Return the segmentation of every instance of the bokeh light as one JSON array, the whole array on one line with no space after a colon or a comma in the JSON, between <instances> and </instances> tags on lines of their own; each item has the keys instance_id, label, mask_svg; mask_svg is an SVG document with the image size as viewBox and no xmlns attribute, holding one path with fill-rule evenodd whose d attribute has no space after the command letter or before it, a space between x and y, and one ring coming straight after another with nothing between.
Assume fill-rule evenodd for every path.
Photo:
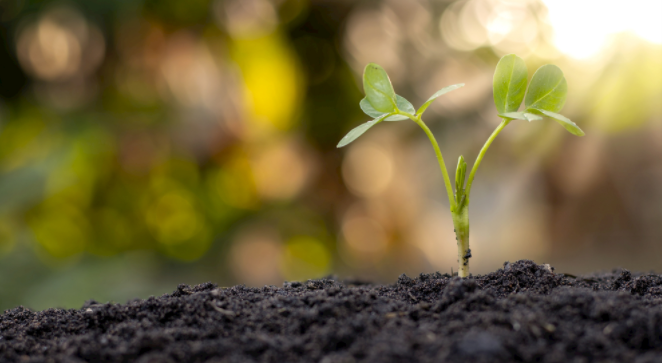
<instances>
[{"instance_id":1,"label":"bokeh light","mask_svg":"<svg viewBox=\"0 0 662 363\"><path fill-rule=\"evenodd\" d=\"M300 280L312 277L320 278L329 273L331 266L331 257L330 252L323 242L311 236L295 236L285 243L283 255L280 266L283 276L288 280Z\"/></svg>"},{"instance_id":2,"label":"bokeh light","mask_svg":"<svg viewBox=\"0 0 662 363\"><path fill-rule=\"evenodd\" d=\"M541 25L536 20L536 15L540 7L539 3L534 1L488 0L471 0L462 2L456 2L447 8L441 18L439 23L442 36L447 43L452 47L459 50L472 50L484 46L491 46L499 54L517 53L523 56L528 55L539 46L540 30Z\"/></svg>"},{"instance_id":3,"label":"bokeh light","mask_svg":"<svg viewBox=\"0 0 662 363\"><path fill-rule=\"evenodd\" d=\"M625 6L620 2L611 0L607 1L595 1L543 0L549 11L549 20L554 30L554 43L561 52L580 59L598 55L599 52L606 49L614 36L623 32L630 32L654 44L662 44L662 25L659 21L659 17L662 12L662 2L655 0L637 0L630 2Z\"/></svg>"},{"instance_id":4,"label":"bokeh light","mask_svg":"<svg viewBox=\"0 0 662 363\"><path fill-rule=\"evenodd\" d=\"M362 264L366 262L373 262L385 256L389 242L389 237L386 231L378 221L365 214L360 205L355 205L346 212L342 222L342 240L341 251L344 252L349 263L358 264Z\"/></svg>"},{"instance_id":5,"label":"bokeh light","mask_svg":"<svg viewBox=\"0 0 662 363\"><path fill-rule=\"evenodd\" d=\"M287 200L292 198L302 191L311 176L314 160L311 159L311 151L306 149L295 141L289 140L277 141L272 145L265 148L256 155L252 164L256 188L261 197L268 200Z\"/></svg>"},{"instance_id":6,"label":"bokeh light","mask_svg":"<svg viewBox=\"0 0 662 363\"><path fill-rule=\"evenodd\" d=\"M551 121L511 123L490 148L475 179L470 213L474 273L491 272L507 260L530 258L573 274L622 266L636 271L661 270L662 209L662 30L660 1L470 0L377 0L373 1L231 0L120 2L56 2L13 1L3 5L0 68L0 308L24 305L39 309L57 306L77 308L87 299L118 302L172 291L179 283L217 282L221 287L242 284L257 286L334 275L390 283L400 275L456 269L456 247L443 180L432 148L423 132L409 121L381 123L343 150L335 147L344 134L369 118L357 106L363 96L361 76L366 63L377 62L387 70L397 92L417 106L442 87L459 83L466 86L437 99L423 117L438 140L452 178L459 154L471 164L498 121L491 92L494 67L502 55L514 52L525 60L530 76L541 64L554 63L565 72L570 94L562 113L580 125L588 135L575 139Z\"/></svg>"},{"instance_id":7,"label":"bokeh light","mask_svg":"<svg viewBox=\"0 0 662 363\"><path fill-rule=\"evenodd\" d=\"M283 254L283 246L277 231L264 226L252 226L240 232L234 238L230 252L230 261L233 273L250 285L259 286L281 283L282 277L280 270L280 264Z\"/></svg>"},{"instance_id":8,"label":"bokeh light","mask_svg":"<svg viewBox=\"0 0 662 363\"><path fill-rule=\"evenodd\" d=\"M358 196L371 197L377 196L385 191L388 187L393 177L394 172L392 158L387 150L377 144L373 144L365 143L356 143L350 150L344 159L342 172L345 182L352 192Z\"/></svg>"},{"instance_id":9,"label":"bokeh light","mask_svg":"<svg viewBox=\"0 0 662 363\"><path fill-rule=\"evenodd\" d=\"M53 81L71 78L79 74L88 74L96 70L103 58L105 50L104 38L96 26L88 23L76 10L69 8L57 8L42 15L39 20L24 27L19 34L17 42L17 54L23 67L38 78L48 81Z\"/></svg>"}]
</instances>

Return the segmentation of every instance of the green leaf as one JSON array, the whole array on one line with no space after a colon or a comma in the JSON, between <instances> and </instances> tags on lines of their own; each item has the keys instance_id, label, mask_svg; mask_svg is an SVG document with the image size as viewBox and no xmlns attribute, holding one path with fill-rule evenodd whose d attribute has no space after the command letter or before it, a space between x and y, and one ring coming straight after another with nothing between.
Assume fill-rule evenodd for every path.
<instances>
[{"instance_id":1,"label":"green leaf","mask_svg":"<svg viewBox=\"0 0 662 363\"><path fill-rule=\"evenodd\" d=\"M379 117L375 119L360 125L353 129L345 136L341 139L337 146L337 148L343 147L349 144L355 140L363 134L369 129L380 122L384 120L389 114L384 114Z\"/></svg>"},{"instance_id":2,"label":"green leaf","mask_svg":"<svg viewBox=\"0 0 662 363\"><path fill-rule=\"evenodd\" d=\"M389 78L385 70L380 66L374 63L369 63L364 70L363 83L366 97L371 106L377 111L384 113L390 113L395 111L397 103L396 96Z\"/></svg>"},{"instance_id":3,"label":"green leaf","mask_svg":"<svg viewBox=\"0 0 662 363\"><path fill-rule=\"evenodd\" d=\"M417 114L421 114L425 112L425 111L434 100L439 97L449 92L462 87L466 84L463 83L459 83L461 84L457 84L445 87L440 90L436 92L418 109Z\"/></svg>"},{"instance_id":4,"label":"green leaf","mask_svg":"<svg viewBox=\"0 0 662 363\"><path fill-rule=\"evenodd\" d=\"M557 113L541 109L531 109L531 111L543 113L542 114L553 119L563 126L564 128L572 134L578 136L584 136L585 134L576 124L569 119L564 116Z\"/></svg>"},{"instance_id":5,"label":"green leaf","mask_svg":"<svg viewBox=\"0 0 662 363\"><path fill-rule=\"evenodd\" d=\"M525 120L531 122L531 121L542 120L542 117L539 116L535 114L526 112L511 112L509 113L503 113L498 116L510 119L512 119Z\"/></svg>"},{"instance_id":6,"label":"green leaf","mask_svg":"<svg viewBox=\"0 0 662 363\"><path fill-rule=\"evenodd\" d=\"M513 54L509 54L501 58L496 67L493 79L493 93L494 101L499 114L517 111L524 97L526 89L528 72L524 61L519 57Z\"/></svg>"},{"instance_id":7,"label":"green leaf","mask_svg":"<svg viewBox=\"0 0 662 363\"><path fill-rule=\"evenodd\" d=\"M376 118L384 114L383 112L379 112L372 107L366 97L360 101L360 106L364 113L371 117ZM399 95L396 95L397 101L397 106L399 110L409 113L413 115L415 110L412 104L403 97ZM403 115L391 115L384 120L387 121L399 121L408 119L408 117Z\"/></svg>"},{"instance_id":8,"label":"green leaf","mask_svg":"<svg viewBox=\"0 0 662 363\"><path fill-rule=\"evenodd\" d=\"M397 106L400 111L403 111L413 115L415 113L415 109L413 105L407 100L403 97L399 95L396 95L397 99Z\"/></svg>"},{"instance_id":9,"label":"green leaf","mask_svg":"<svg viewBox=\"0 0 662 363\"><path fill-rule=\"evenodd\" d=\"M460 156L458 160L455 177L455 186L456 194L459 195L463 192L466 173L467 165L463 157L464 156Z\"/></svg>"},{"instance_id":10,"label":"green leaf","mask_svg":"<svg viewBox=\"0 0 662 363\"><path fill-rule=\"evenodd\" d=\"M455 201L456 203L455 210L461 210L466 200L466 192L464 188L464 184L465 180L467 165L462 155L461 157L460 155L456 169L455 178Z\"/></svg>"},{"instance_id":11,"label":"green leaf","mask_svg":"<svg viewBox=\"0 0 662 363\"><path fill-rule=\"evenodd\" d=\"M555 113L560 111L563 107L565 103L567 95L567 83L561 69L554 65L549 64L541 67L537 70L533 76L528 89L525 100L525 104L527 108L546 110Z\"/></svg>"},{"instance_id":12,"label":"green leaf","mask_svg":"<svg viewBox=\"0 0 662 363\"><path fill-rule=\"evenodd\" d=\"M384 114L384 112L381 112L374 109L367 99L368 98L363 98L360 102L360 107L365 114L373 118L376 118Z\"/></svg>"},{"instance_id":13,"label":"green leaf","mask_svg":"<svg viewBox=\"0 0 662 363\"><path fill-rule=\"evenodd\" d=\"M415 111L414 106L410 102L400 95L396 95L397 101L397 106L399 110L414 115ZM408 119L408 117L403 115L393 115L386 118L385 121L399 121Z\"/></svg>"}]
</instances>

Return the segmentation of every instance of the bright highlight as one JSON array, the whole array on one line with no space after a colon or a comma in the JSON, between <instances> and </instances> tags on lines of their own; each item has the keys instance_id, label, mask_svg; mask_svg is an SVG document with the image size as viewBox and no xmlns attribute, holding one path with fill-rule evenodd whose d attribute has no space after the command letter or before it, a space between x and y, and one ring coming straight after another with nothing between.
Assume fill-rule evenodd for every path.
<instances>
[{"instance_id":1,"label":"bright highlight","mask_svg":"<svg viewBox=\"0 0 662 363\"><path fill-rule=\"evenodd\" d=\"M549 19L554 29L554 39L556 47L562 52L578 59L588 58L597 54L609 44L613 36L619 33L630 32L652 43L662 44L662 24L659 20L662 15L662 1L656 0L633 0L626 3L613 0L585 0L581 1L571 0L543 0L549 11Z\"/></svg>"}]
</instances>

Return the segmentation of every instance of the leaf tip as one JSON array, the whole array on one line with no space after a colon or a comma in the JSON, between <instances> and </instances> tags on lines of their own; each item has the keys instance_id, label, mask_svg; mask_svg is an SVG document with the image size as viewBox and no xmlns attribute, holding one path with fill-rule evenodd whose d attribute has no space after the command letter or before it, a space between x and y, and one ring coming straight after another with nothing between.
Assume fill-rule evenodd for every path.
<instances>
[{"instance_id":1,"label":"leaf tip","mask_svg":"<svg viewBox=\"0 0 662 363\"><path fill-rule=\"evenodd\" d=\"M383 67L382 67L376 63L372 62L371 62L367 64L364 70L364 72L370 69L379 70L383 70Z\"/></svg>"}]
</instances>

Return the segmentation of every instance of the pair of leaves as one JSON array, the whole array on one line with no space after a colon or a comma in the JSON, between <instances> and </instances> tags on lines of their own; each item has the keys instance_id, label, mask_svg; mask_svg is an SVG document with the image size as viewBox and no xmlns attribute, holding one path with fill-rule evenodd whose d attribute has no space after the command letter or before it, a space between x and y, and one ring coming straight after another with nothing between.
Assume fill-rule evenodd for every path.
<instances>
[{"instance_id":1,"label":"pair of leaves","mask_svg":"<svg viewBox=\"0 0 662 363\"><path fill-rule=\"evenodd\" d=\"M396 95L386 71L380 66L373 63L369 63L364 70L363 83L366 97L360 101L360 106L363 111L374 119L359 126L353 129L341 139L337 146L339 148L344 147L355 140L366 132L370 128L383 121L398 121L407 119L407 116L397 114L398 110L402 110L409 113L414 112L414 106L403 97Z\"/></svg>"},{"instance_id":2,"label":"pair of leaves","mask_svg":"<svg viewBox=\"0 0 662 363\"><path fill-rule=\"evenodd\" d=\"M360 101L360 106L363 112L374 119L353 129L341 140L337 146L339 148L347 145L359 137L372 127L382 121L400 121L408 119L409 117L399 113L403 112L410 115L422 114L435 99L444 94L463 86L465 84L457 84L441 89L434 94L416 111L413 105L402 96L395 94L389 78L385 70L381 66L371 63L366 66L364 71L363 80L364 90L367 96Z\"/></svg>"},{"instance_id":3,"label":"pair of leaves","mask_svg":"<svg viewBox=\"0 0 662 363\"><path fill-rule=\"evenodd\" d=\"M503 56L499 62L495 71L493 82L494 100L499 116L510 119L517 119L530 121L543 119L539 116L546 116L552 118L574 135L583 136L584 132L573 122L564 116L557 113L564 107L567 95L567 82L562 72L557 66L548 64L540 67L534 74L527 90L527 68L523 60L513 54ZM527 110L521 112L517 112L523 99Z\"/></svg>"}]
</instances>

